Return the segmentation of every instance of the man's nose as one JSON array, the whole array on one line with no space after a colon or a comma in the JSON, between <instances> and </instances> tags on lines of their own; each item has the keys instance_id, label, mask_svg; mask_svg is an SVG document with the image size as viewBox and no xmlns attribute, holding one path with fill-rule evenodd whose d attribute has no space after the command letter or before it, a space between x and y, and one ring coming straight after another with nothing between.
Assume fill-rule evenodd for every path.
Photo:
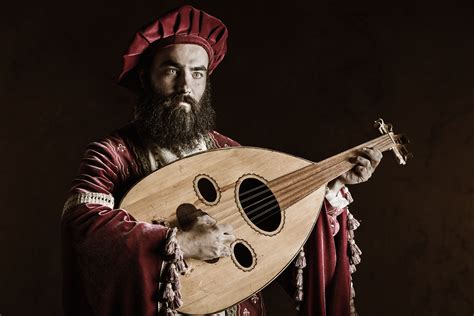
<instances>
[{"instance_id":1,"label":"man's nose","mask_svg":"<svg viewBox=\"0 0 474 316\"><path fill-rule=\"evenodd\" d=\"M191 78L190 74L185 73L187 72L182 72L178 78L177 82L176 83L176 92L180 94L191 94L191 88L190 86L192 78Z\"/></svg>"}]
</instances>

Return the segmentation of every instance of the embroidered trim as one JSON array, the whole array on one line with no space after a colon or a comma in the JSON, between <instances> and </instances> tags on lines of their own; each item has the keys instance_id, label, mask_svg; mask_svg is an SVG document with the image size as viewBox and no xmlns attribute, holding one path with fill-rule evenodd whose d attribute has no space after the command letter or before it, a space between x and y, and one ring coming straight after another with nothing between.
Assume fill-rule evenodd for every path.
<instances>
[{"instance_id":1,"label":"embroidered trim","mask_svg":"<svg viewBox=\"0 0 474 316\"><path fill-rule=\"evenodd\" d=\"M225 310L225 315L228 316L235 316L239 315L237 313L237 305L234 305L230 307Z\"/></svg>"},{"instance_id":2,"label":"embroidered trim","mask_svg":"<svg viewBox=\"0 0 474 316\"><path fill-rule=\"evenodd\" d=\"M87 192L75 194L69 197L66 201L63 208L63 213L69 209L76 206L89 203L93 204L97 204L112 208L114 207L114 198L111 194L107 194L94 192Z\"/></svg>"},{"instance_id":3,"label":"embroidered trim","mask_svg":"<svg viewBox=\"0 0 474 316\"><path fill-rule=\"evenodd\" d=\"M208 148L209 149L213 149L220 148L220 147L217 141L212 133L210 133L206 135L205 134L204 139Z\"/></svg>"},{"instance_id":4,"label":"embroidered trim","mask_svg":"<svg viewBox=\"0 0 474 316\"><path fill-rule=\"evenodd\" d=\"M148 157L150 165L151 171L154 171L163 167L167 165L172 162L190 155L205 151L209 149L205 139L205 135L195 142L195 146L187 150L177 150L179 151L171 150L166 148L162 148L156 145L150 145L148 152Z\"/></svg>"}]
</instances>

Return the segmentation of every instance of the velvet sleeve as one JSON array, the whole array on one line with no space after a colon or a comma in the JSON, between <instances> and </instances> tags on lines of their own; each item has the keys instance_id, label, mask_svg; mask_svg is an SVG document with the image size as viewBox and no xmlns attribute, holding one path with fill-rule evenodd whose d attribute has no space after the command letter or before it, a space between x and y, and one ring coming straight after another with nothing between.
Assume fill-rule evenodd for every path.
<instances>
[{"instance_id":1,"label":"velvet sleeve","mask_svg":"<svg viewBox=\"0 0 474 316\"><path fill-rule=\"evenodd\" d=\"M157 314L158 286L163 258L162 253L167 231L163 226L137 221L123 209L118 209L99 201L83 203L75 203L64 211L61 221L63 266L63 304L66 315L153 315ZM138 177L136 161L124 142L118 137L111 137L103 141L94 143L88 146L81 162L78 175L74 180L69 195L70 199L92 193L114 197L116 202L130 186L130 182Z\"/></svg>"},{"instance_id":2,"label":"velvet sleeve","mask_svg":"<svg viewBox=\"0 0 474 316\"><path fill-rule=\"evenodd\" d=\"M343 194L345 205L333 205L335 199L329 200L327 195L322 205L320 214L312 231L304 246L305 255L307 264L303 271L303 299L300 315L323 316L333 315L338 316L349 316L350 290L350 279L348 247L347 206L353 200L345 187L337 194ZM294 296L296 292L296 269L293 261L278 278L278 282L290 296Z\"/></svg>"}]
</instances>

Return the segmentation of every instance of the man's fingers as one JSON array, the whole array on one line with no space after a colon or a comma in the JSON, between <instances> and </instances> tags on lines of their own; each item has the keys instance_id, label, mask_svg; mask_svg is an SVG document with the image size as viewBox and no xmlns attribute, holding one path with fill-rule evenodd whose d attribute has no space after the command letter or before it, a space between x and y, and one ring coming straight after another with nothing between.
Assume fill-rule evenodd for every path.
<instances>
[{"instance_id":1,"label":"man's fingers","mask_svg":"<svg viewBox=\"0 0 474 316\"><path fill-rule=\"evenodd\" d=\"M362 166L366 168L371 168L371 164L370 160L361 156L357 156L355 159L355 162L360 166Z\"/></svg>"},{"instance_id":2,"label":"man's fingers","mask_svg":"<svg viewBox=\"0 0 474 316\"><path fill-rule=\"evenodd\" d=\"M355 165L351 170L340 176L341 181L345 184L354 184L364 182L368 180L372 175L375 169L381 161L382 157L382 153L378 149L368 148L362 148L359 155L350 159L350 162Z\"/></svg>"},{"instance_id":3,"label":"man's fingers","mask_svg":"<svg viewBox=\"0 0 474 316\"><path fill-rule=\"evenodd\" d=\"M206 214L198 217L198 221L201 225L202 224L210 226L215 226L217 222L216 221L215 219L214 219L210 216Z\"/></svg>"},{"instance_id":4,"label":"man's fingers","mask_svg":"<svg viewBox=\"0 0 474 316\"><path fill-rule=\"evenodd\" d=\"M374 168L377 167L383 157L383 155L381 151L377 149L369 148L363 148L362 151L363 154L370 160L372 165Z\"/></svg>"},{"instance_id":5,"label":"man's fingers","mask_svg":"<svg viewBox=\"0 0 474 316\"><path fill-rule=\"evenodd\" d=\"M223 236L222 234L221 240L224 244L228 244L232 243L236 239L234 235L232 235L224 234Z\"/></svg>"},{"instance_id":6,"label":"man's fingers","mask_svg":"<svg viewBox=\"0 0 474 316\"><path fill-rule=\"evenodd\" d=\"M362 166L359 165L354 168L355 172L359 179L358 183L359 182L363 182L366 181L370 177L370 173L368 169L366 167Z\"/></svg>"},{"instance_id":7,"label":"man's fingers","mask_svg":"<svg viewBox=\"0 0 474 316\"><path fill-rule=\"evenodd\" d=\"M219 224L217 225L219 229L219 230L222 234L219 238L221 242L229 244L235 240L235 236L231 233L233 233L233 229L232 225L228 224Z\"/></svg>"},{"instance_id":8,"label":"man's fingers","mask_svg":"<svg viewBox=\"0 0 474 316\"><path fill-rule=\"evenodd\" d=\"M224 233L227 234L232 234L233 230L233 226L229 224L218 224L219 230Z\"/></svg>"},{"instance_id":9,"label":"man's fingers","mask_svg":"<svg viewBox=\"0 0 474 316\"><path fill-rule=\"evenodd\" d=\"M231 251L229 246L225 246L225 244L220 250L220 257L227 257L231 255Z\"/></svg>"}]
</instances>

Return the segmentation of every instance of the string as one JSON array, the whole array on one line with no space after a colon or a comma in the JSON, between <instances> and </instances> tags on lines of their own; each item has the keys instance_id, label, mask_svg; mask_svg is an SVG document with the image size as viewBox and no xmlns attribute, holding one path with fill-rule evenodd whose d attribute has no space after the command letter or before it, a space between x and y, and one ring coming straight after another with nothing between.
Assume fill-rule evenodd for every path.
<instances>
[{"instance_id":1,"label":"string","mask_svg":"<svg viewBox=\"0 0 474 316\"><path fill-rule=\"evenodd\" d=\"M253 210L247 213L246 214L249 219L253 224L257 226L271 217L279 213L281 209L277 199L276 198L270 202L278 202L277 204L261 212L255 216L251 216L260 210ZM332 166L333 167L339 166L335 171L343 171L346 167L347 161L342 161ZM290 186L289 189L282 190L282 196L283 196L295 188ZM257 218L267 214L270 213L270 214L261 219L256 221ZM234 228L239 228L244 224L240 223L242 224L234 225ZM308 179L311 180L309 184L313 182L317 182L318 179ZM240 220L240 216L229 222L232 223L236 220ZM328 173L333 170L325 170L322 172ZM313 190L307 194L310 194L315 191ZM275 210L275 209L279 209L275 212L271 212ZM229 217L236 213L226 216ZM311 177L306 177L305 181L306 180ZM272 204L268 203L266 204Z\"/></svg>"},{"instance_id":2,"label":"string","mask_svg":"<svg viewBox=\"0 0 474 316\"><path fill-rule=\"evenodd\" d=\"M328 173L335 172L339 172L343 170L346 166L343 165L335 170L331 169L343 163L348 163L347 160L342 160L318 172L314 173L310 173L299 181L289 186L285 189L280 190L283 197L288 191L290 192L295 189L296 186L301 186L306 183L309 178L310 181L310 185L317 180L313 180L311 183L311 178L316 174L322 177ZM260 223L272 216L273 214L269 215L255 223L254 222L255 219L264 215L270 212L280 205L278 203L277 205L267 209L258 214L262 214L252 217L253 214L261 209L261 206L257 209L249 211L246 215L254 224ZM265 188L264 190L251 196L255 197L265 192L271 192L265 184L263 184L240 194L243 195L261 188ZM390 139L385 138L373 145L375 146L380 145L382 151L387 145L392 143ZM240 218L239 214L232 211L220 220L223 220L232 216L237 216L236 220ZM296 170L291 173L296 173L300 171L309 167L315 167L313 165ZM252 204L258 204L263 200L259 200ZM315 191L315 189L307 194L307 195ZM214 216L215 215L222 212L215 212ZM322 169L320 165L317 169ZM274 201L278 202L275 197ZM273 196L273 194L265 198ZM223 211L227 211L225 208ZM247 200L250 198L252 197L248 197ZM268 202L265 206L269 204ZM232 223L235 219L231 221Z\"/></svg>"},{"instance_id":3,"label":"string","mask_svg":"<svg viewBox=\"0 0 474 316\"><path fill-rule=\"evenodd\" d=\"M271 200L277 202L277 204L266 210L260 213L256 216L251 217L248 215L252 215L249 213L255 213L253 210L248 213L247 212L247 216L253 224L257 226L261 223L280 212L280 206L277 200L275 199L276 200ZM268 213L271 213L258 221L254 221L258 218ZM344 165L340 167L336 170L342 170L346 167ZM272 212L272 211L278 207L278 211L274 212ZM242 225L240 225L236 227L240 227ZM339 163L340 164L344 162Z\"/></svg>"},{"instance_id":4,"label":"string","mask_svg":"<svg viewBox=\"0 0 474 316\"><path fill-rule=\"evenodd\" d=\"M349 152L354 151L362 147L366 147L372 144L372 147L376 147L380 146L383 151L385 146L392 143L391 138L386 134L374 140L368 142L364 144L358 146L352 149L335 156L336 157ZM321 162L316 165L310 165L306 167L296 170L288 174L276 179L272 181L271 180L272 184L283 178L291 178L293 174L295 174L303 172L307 169L311 169L315 168L318 170L324 170L331 167L331 166L325 168L325 164L331 161L328 159ZM238 196L241 197L252 192L263 188L264 190L256 194L241 200L241 202L245 202L250 199L252 199L257 196L269 190L267 184L262 184L242 193ZM310 173L308 176L293 184L294 185L298 185L302 181L309 177L311 177L315 174ZM214 213L214 214L218 214L226 210L222 210ZM337 161L334 165L340 162L346 160L340 160L342 161Z\"/></svg>"},{"instance_id":5,"label":"string","mask_svg":"<svg viewBox=\"0 0 474 316\"><path fill-rule=\"evenodd\" d=\"M239 194L239 198L261 189L263 188L263 190L241 200L242 208L244 203L257 197L266 192L270 192L270 194L262 199L256 201L249 205L245 206L245 209L263 202L267 199L272 197L275 199L245 213L247 216L254 225L260 224L281 211L278 201L266 184L262 184ZM324 163L316 165L311 165L297 170L285 176L289 176L292 174L296 174L299 172L316 167L317 172L313 173L311 172L307 175L295 183L286 187L280 191L283 198L284 199L289 192L302 185L308 185L308 180L310 185L319 180L329 173L329 174L341 171L348 167L348 164L353 165L346 160L341 160L328 167L324 168ZM391 147L386 145L392 145L393 143L390 138L384 137L374 142L373 147L379 147L383 151ZM240 218L239 214L231 211L228 215L224 216L220 221L233 216L238 216L236 219L241 219ZM276 204L260 212L258 211L276 202ZM304 196L307 196L317 189L313 189ZM229 210L223 209L224 210L213 214L215 215ZM312 178L316 174L320 176L316 179ZM242 226L242 224L238 224L235 228ZM257 212L259 212L256 216L252 216ZM258 218L264 216L264 217L257 221ZM231 223L236 220L230 220ZM280 179L284 177L279 178L272 181ZM273 211L278 208L276 212ZM303 197L298 200L301 200Z\"/></svg>"}]
</instances>

